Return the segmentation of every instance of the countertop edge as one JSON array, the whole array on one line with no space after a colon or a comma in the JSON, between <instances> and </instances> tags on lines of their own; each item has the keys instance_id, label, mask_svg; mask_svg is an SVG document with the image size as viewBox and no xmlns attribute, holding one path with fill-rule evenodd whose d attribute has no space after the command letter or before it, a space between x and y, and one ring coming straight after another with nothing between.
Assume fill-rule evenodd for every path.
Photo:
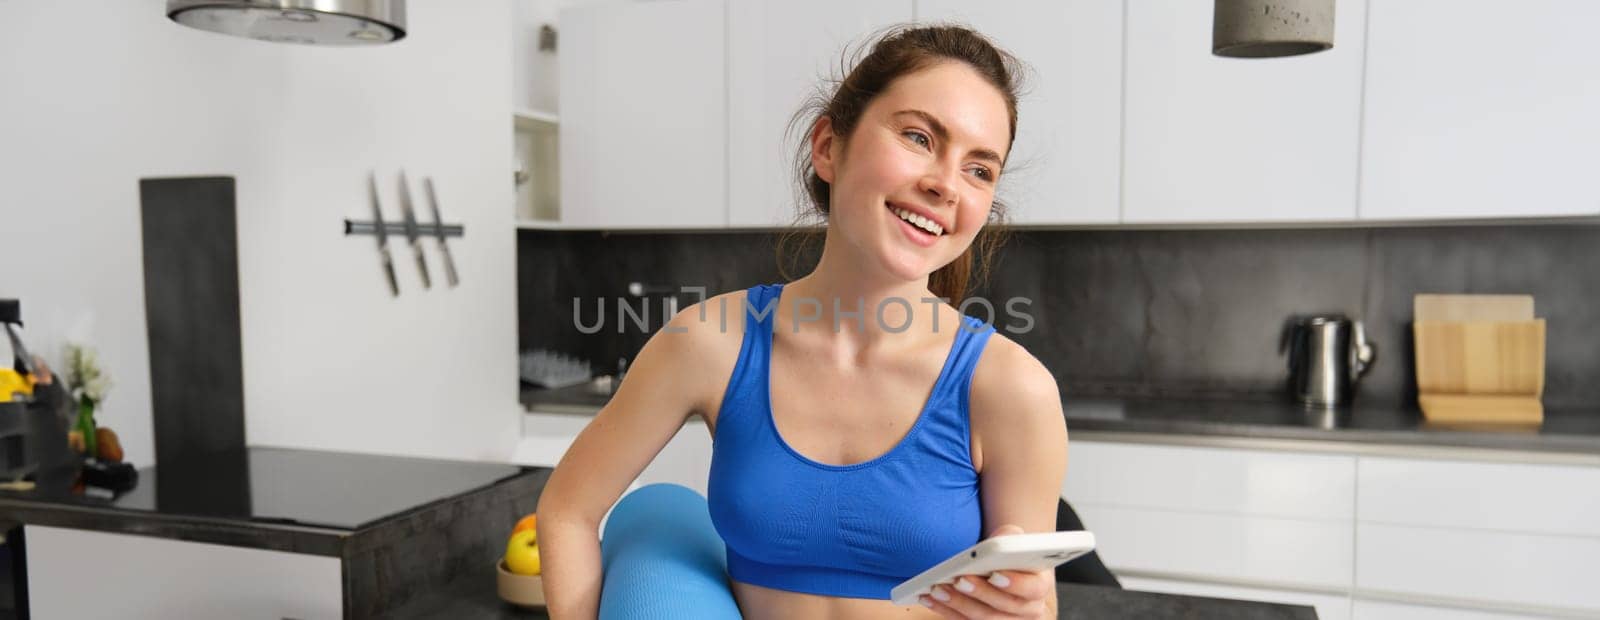
<instances>
[{"instance_id":1,"label":"countertop edge","mask_svg":"<svg viewBox=\"0 0 1600 620\"><path fill-rule=\"evenodd\" d=\"M599 412L602 407L596 406L559 403L528 403L523 403L524 413L548 413L568 415L593 416Z\"/></svg>"},{"instance_id":2,"label":"countertop edge","mask_svg":"<svg viewBox=\"0 0 1600 620\"><path fill-rule=\"evenodd\" d=\"M0 519L26 526L30 525L134 535L330 557L341 557L345 543L354 531L301 525L187 515L175 515L56 503L40 500L6 497L0 499Z\"/></svg>"},{"instance_id":3,"label":"countertop edge","mask_svg":"<svg viewBox=\"0 0 1600 620\"><path fill-rule=\"evenodd\" d=\"M166 513L69 502L54 501L50 498L11 494L0 496L0 522L28 526L42 526L131 535L336 558L347 558L397 538L392 532L406 529L399 526L414 519L416 515L434 513L473 498L542 484L548 473L538 468L519 466L520 470L489 483L373 520L351 528L251 518Z\"/></svg>"},{"instance_id":4,"label":"countertop edge","mask_svg":"<svg viewBox=\"0 0 1600 620\"><path fill-rule=\"evenodd\" d=\"M1070 415L1065 418L1071 437L1098 441L1222 447L1286 451L1338 453L1359 455L1600 466L1600 438L1581 435L1531 435L1405 430L1324 429L1320 428L1196 420L1135 421ZM567 403L524 402L524 415L552 415L592 417L601 407Z\"/></svg>"},{"instance_id":5,"label":"countertop edge","mask_svg":"<svg viewBox=\"0 0 1600 620\"><path fill-rule=\"evenodd\" d=\"M1069 419L1069 437L1089 441L1245 449L1305 453L1323 453L1336 455L1434 459L1505 463L1571 465L1600 467L1600 454L1546 450L1514 449L1434 444L1247 436L1212 434L1187 434L1166 432L1072 429Z\"/></svg>"}]
</instances>

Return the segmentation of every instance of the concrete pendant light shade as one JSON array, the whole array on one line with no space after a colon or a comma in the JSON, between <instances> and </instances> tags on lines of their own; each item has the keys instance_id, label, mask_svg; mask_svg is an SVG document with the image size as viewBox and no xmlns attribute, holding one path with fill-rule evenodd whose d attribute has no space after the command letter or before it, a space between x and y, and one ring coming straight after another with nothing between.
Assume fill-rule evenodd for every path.
<instances>
[{"instance_id":1,"label":"concrete pendant light shade","mask_svg":"<svg viewBox=\"0 0 1600 620\"><path fill-rule=\"evenodd\" d=\"M1213 28L1213 54L1218 56L1244 58L1263 58L1302 55L1332 48L1335 22L1334 0L1215 0Z\"/></svg>"},{"instance_id":2,"label":"concrete pendant light shade","mask_svg":"<svg viewBox=\"0 0 1600 620\"><path fill-rule=\"evenodd\" d=\"M406 37L405 0L166 0L166 14L173 22L203 30L265 41L315 45L359 46L387 44Z\"/></svg>"}]
</instances>

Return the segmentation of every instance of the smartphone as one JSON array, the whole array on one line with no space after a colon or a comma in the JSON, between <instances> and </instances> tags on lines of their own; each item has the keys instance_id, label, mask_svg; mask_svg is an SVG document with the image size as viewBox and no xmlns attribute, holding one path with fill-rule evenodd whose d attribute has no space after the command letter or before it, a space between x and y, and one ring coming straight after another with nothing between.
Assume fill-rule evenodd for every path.
<instances>
[{"instance_id":1,"label":"smartphone","mask_svg":"<svg viewBox=\"0 0 1600 620\"><path fill-rule=\"evenodd\" d=\"M919 605L918 596L930 593L935 585L954 582L957 577L964 575L975 575L986 578L991 573L1002 570L1033 572L1052 568L1090 552L1094 549L1095 541L1093 534L1087 531L1028 533L995 537L978 543L894 587L891 591L891 602L903 606Z\"/></svg>"}]
</instances>

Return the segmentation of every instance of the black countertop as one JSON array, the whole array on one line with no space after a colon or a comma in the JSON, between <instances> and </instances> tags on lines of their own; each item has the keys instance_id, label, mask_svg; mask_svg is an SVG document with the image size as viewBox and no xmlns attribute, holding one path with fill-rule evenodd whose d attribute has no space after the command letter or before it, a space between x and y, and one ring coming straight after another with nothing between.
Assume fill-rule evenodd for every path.
<instances>
[{"instance_id":1,"label":"black countertop","mask_svg":"<svg viewBox=\"0 0 1600 620\"><path fill-rule=\"evenodd\" d=\"M1318 617L1313 607L1261 602L1141 592L1105 587L1063 583L1056 585L1060 607L1058 617L1064 619L1142 618L1164 618L1250 620L1314 620ZM549 618L541 609L520 608L500 600L495 590L495 580L492 574L480 579L464 579L445 589L435 590L397 611L396 617L437 620L500 620Z\"/></svg>"},{"instance_id":2,"label":"black countertop","mask_svg":"<svg viewBox=\"0 0 1600 620\"><path fill-rule=\"evenodd\" d=\"M1534 452L1552 452L1600 455L1600 409L1580 410L1547 410L1541 426L1448 426L1429 423L1416 409L1359 404L1341 409L1310 408L1281 401L1213 400L1102 399L1082 398L1063 401L1069 430L1180 435L1199 435L1491 449Z\"/></svg>"},{"instance_id":3,"label":"black countertop","mask_svg":"<svg viewBox=\"0 0 1600 620\"><path fill-rule=\"evenodd\" d=\"M40 472L32 491L0 491L0 518L17 522L141 534L331 556L340 556L344 542L353 534L411 510L525 475L524 468L512 465L262 447L253 447L237 452L211 455L188 462L140 468L136 485L120 494L75 485L79 472L73 464Z\"/></svg>"},{"instance_id":4,"label":"black countertop","mask_svg":"<svg viewBox=\"0 0 1600 620\"><path fill-rule=\"evenodd\" d=\"M1600 407L1587 409L1546 410L1542 426L1450 427L1429 424L1415 408L1358 403L1338 410L1307 408L1284 400L1146 399L1079 397L1068 394L1062 398L1069 431L1188 436L1202 436L1305 440L1410 446L1433 446L1576 454L1600 456ZM552 390L524 389L521 396L524 406L530 410L592 415L607 402L609 395L593 393L584 385Z\"/></svg>"},{"instance_id":5,"label":"black countertop","mask_svg":"<svg viewBox=\"0 0 1600 620\"><path fill-rule=\"evenodd\" d=\"M520 402L527 408L553 405L559 407L571 408L575 413L580 411L593 412L597 411L609 401L611 394L601 393L591 389L588 383L553 389L546 389L521 383Z\"/></svg>"},{"instance_id":6,"label":"black countertop","mask_svg":"<svg viewBox=\"0 0 1600 620\"><path fill-rule=\"evenodd\" d=\"M504 549L505 534L519 517L533 512L550 469L501 464L260 447L253 447L140 469L136 485L118 494L78 485L79 465L56 466L38 473L34 490L0 492L0 522L91 530L335 557L339 559L346 618L389 617L395 608L494 564Z\"/></svg>"}]
</instances>

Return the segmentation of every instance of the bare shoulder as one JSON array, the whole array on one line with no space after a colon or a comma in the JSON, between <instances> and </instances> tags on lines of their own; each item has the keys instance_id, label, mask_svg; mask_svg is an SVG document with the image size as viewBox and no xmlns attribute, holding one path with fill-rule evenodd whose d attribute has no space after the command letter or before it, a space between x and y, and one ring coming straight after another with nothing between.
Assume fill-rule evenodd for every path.
<instances>
[{"instance_id":1,"label":"bare shoulder","mask_svg":"<svg viewBox=\"0 0 1600 620\"><path fill-rule=\"evenodd\" d=\"M1011 523L1028 531L1052 531L1067 466L1067 432L1058 386L1048 368L1020 345L998 333L993 334L975 370L971 390L972 464L979 474L985 529Z\"/></svg>"},{"instance_id":2,"label":"bare shoulder","mask_svg":"<svg viewBox=\"0 0 1600 620\"><path fill-rule=\"evenodd\" d=\"M986 440L1005 440L1031 438L1052 441L1055 435L1065 433L1065 423L1059 388L1053 375L1045 365L1023 347L1000 332L991 335L974 371L969 394L970 411L975 437L981 444Z\"/></svg>"},{"instance_id":3,"label":"bare shoulder","mask_svg":"<svg viewBox=\"0 0 1600 620\"><path fill-rule=\"evenodd\" d=\"M730 335L742 337L743 329L743 308L747 294L746 290L738 290L712 296L681 310L671 318L663 328L657 332L657 336L685 335L679 341L680 345L703 346L712 345Z\"/></svg>"},{"instance_id":4,"label":"bare shoulder","mask_svg":"<svg viewBox=\"0 0 1600 620\"><path fill-rule=\"evenodd\" d=\"M654 346L658 340L663 356L675 368L676 382L689 389L694 412L710 419L708 412L715 411L743 344L746 290L737 290L713 296L680 310L651 339L647 347Z\"/></svg>"}]
</instances>

